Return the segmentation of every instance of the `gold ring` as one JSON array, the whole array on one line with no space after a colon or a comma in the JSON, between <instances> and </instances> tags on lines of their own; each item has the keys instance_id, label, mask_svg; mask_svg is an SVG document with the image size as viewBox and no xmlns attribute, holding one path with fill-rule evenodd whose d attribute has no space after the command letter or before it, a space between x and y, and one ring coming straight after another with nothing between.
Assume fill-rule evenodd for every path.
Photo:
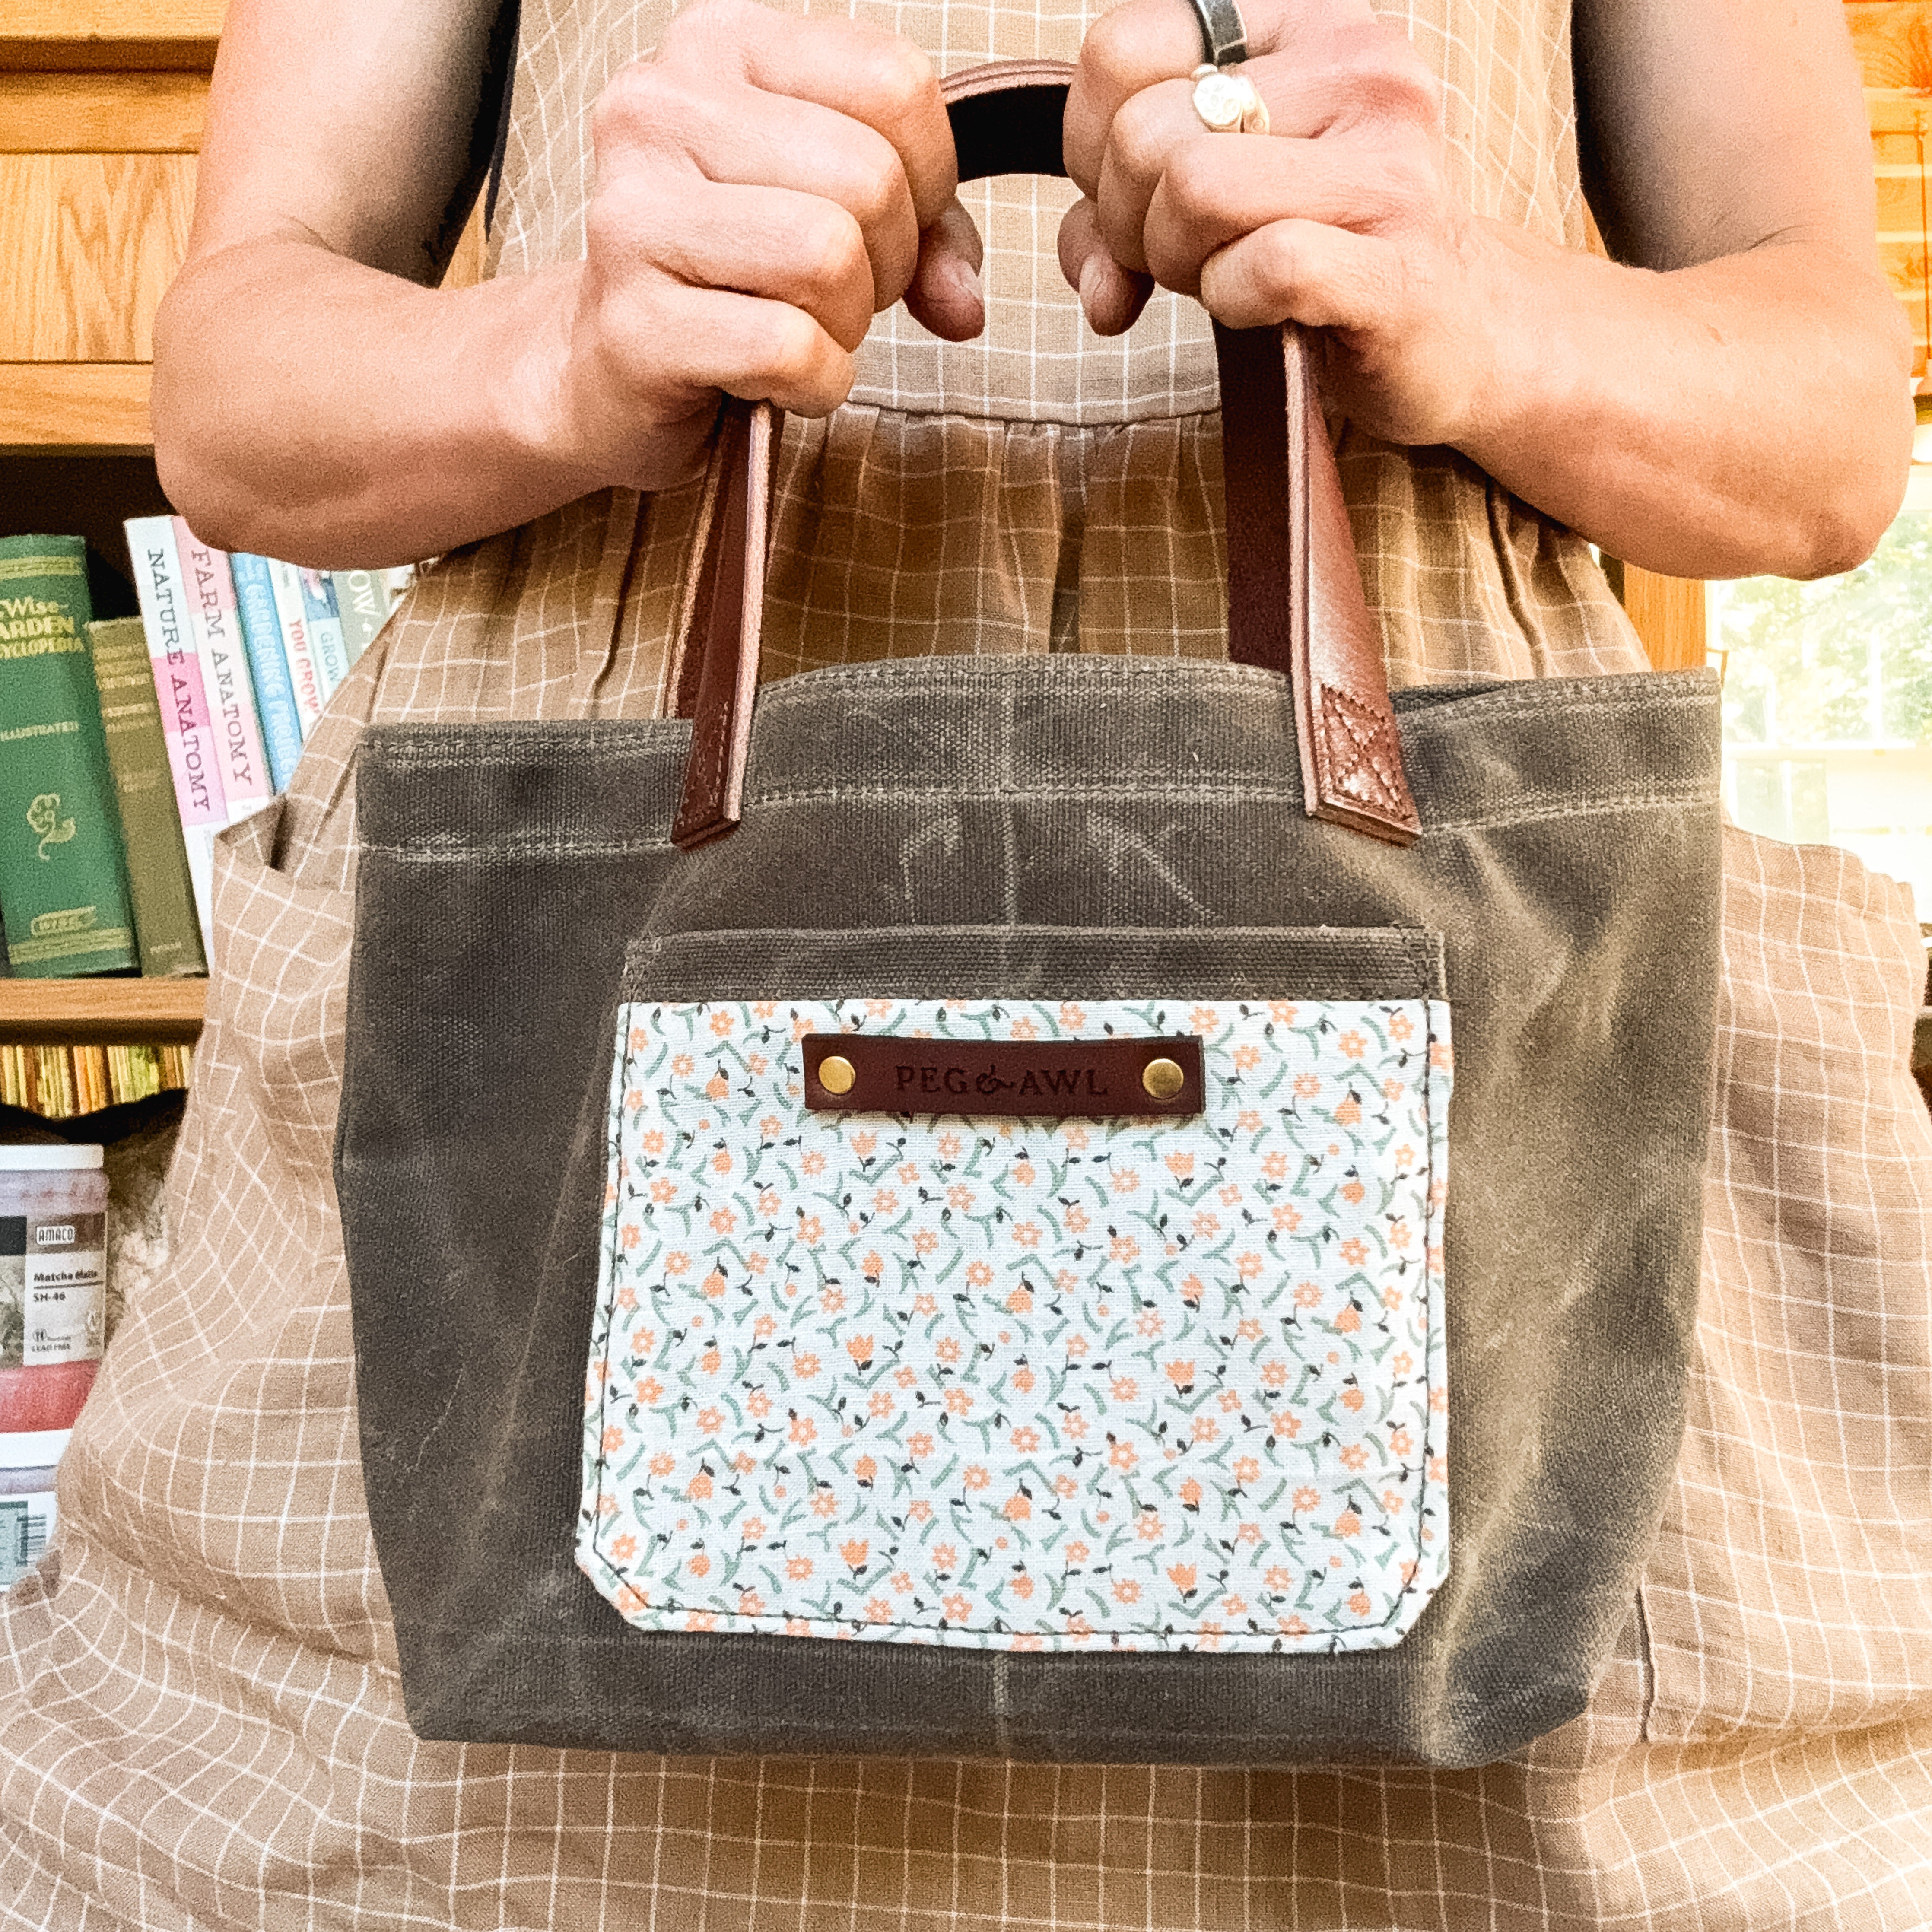
<instances>
[{"instance_id":1,"label":"gold ring","mask_svg":"<svg viewBox=\"0 0 1932 1932\"><path fill-rule=\"evenodd\" d=\"M1270 128L1267 108L1251 80L1236 68L1204 64L1193 70L1192 106L1202 124L1210 132L1267 134Z\"/></svg>"}]
</instances>

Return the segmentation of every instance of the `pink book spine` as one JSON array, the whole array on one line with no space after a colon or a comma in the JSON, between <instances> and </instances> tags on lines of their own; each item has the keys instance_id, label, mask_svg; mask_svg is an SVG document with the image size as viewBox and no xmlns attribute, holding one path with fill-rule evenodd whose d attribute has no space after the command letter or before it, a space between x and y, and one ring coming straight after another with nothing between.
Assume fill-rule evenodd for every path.
<instances>
[{"instance_id":1,"label":"pink book spine","mask_svg":"<svg viewBox=\"0 0 1932 1932\"><path fill-rule=\"evenodd\" d=\"M234 586L226 554L199 542L182 519L176 517L173 524L208 690L230 824L250 814L274 796L272 777L266 755Z\"/></svg>"},{"instance_id":2,"label":"pink book spine","mask_svg":"<svg viewBox=\"0 0 1932 1932\"><path fill-rule=\"evenodd\" d=\"M164 517L130 520L127 530L179 812L184 830L227 823L226 803L212 720L171 521Z\"/></svg>"}]
</instances>

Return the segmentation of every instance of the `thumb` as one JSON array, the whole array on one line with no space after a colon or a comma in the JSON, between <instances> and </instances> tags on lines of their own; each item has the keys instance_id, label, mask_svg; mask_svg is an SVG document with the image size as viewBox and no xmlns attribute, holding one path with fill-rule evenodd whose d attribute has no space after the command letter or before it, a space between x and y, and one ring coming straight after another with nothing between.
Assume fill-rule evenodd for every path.
<instances>
[{"instance_id":1,"label":"thumb","mask_svg":"<svg viewBox=\"0 0 1932 1932\"><path fill-rule=\"evenodd\" d=\"M1084 196L1068 210L1058 232L1058 254L1060 268L1069 284L1077 290L1089 325L1102 337L1122 334L1138 318L1155 286L1150 276L1122 268L1114 258L1100 231L1094 202Z\"/></svg>"},{"instance_id":2,"label":"thumb","mask_svg":"<svg viewBox=\"0 0 1932 1932\"><path fill-rule=\"evenodd\" d=\"M978 336L985 325L985 303L979 272L984 256L982 240L970 216L956 197L921 234L920 252L914 278L904 297L908 310L922 325L946 340L963 341Z\"/></svg>"}]
</instances>

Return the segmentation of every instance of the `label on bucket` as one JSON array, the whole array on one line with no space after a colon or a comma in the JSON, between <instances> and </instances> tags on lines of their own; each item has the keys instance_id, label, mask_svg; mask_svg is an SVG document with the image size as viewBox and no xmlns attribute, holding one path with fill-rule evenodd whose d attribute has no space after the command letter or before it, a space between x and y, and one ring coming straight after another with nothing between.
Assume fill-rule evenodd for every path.
<instances>
[{"instance_id":1,"label":"label on bucket","mask_svg":"<svg viewBox=\"0 0 1932 1932\"><path fill-rule=\"evenodd\" d=\"M0 1217L0 1366L33 1367L98 1359L104 1350L105 1306L104 1215L97 1214L50 1217Z\"/></svg>"},{"instance_id":2,"label":"label on bucket","mask_svg":"<svg viewBox=\"0 0 1932 1932\"><path fill-rule=\"evenodd\" d=\"M57 1517L55 1496L50 1492L20 1497L0 1498L0 1591L10 1587L35 1566L52 1538Z\"/></svg>"}]
</instances>

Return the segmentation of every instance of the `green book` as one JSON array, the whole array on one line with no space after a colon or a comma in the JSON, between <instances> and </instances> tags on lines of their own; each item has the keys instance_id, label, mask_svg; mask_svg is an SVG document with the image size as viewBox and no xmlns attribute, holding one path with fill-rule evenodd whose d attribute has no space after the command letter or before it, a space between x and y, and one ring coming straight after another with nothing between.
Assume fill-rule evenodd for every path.
<instances>
[{"instance_id":1,"label":"green book","mask_svg":"<svg viewBox=\"0 0 1932 1932\"><path fill-rule=\"evenodd\" d=\"M147 976L197 975L206 971L183 837L144 624L138 616L88 623L86 628L110 764L116 786L142 972Z\"/></svg>"},{"instance_id":2,"label":"green book","mask_svg":"<svg viewBox=\"0 0 1932 1932\"><path fill-rule=\"evenodd\" d=\"M9 961L18 975L56 976L125 970L138 964L126 883L119 818L83 627L92 615L86 575L84 540L75 536L0 538L0 918L4 918Z\"/></svg>"}]
</instances>

